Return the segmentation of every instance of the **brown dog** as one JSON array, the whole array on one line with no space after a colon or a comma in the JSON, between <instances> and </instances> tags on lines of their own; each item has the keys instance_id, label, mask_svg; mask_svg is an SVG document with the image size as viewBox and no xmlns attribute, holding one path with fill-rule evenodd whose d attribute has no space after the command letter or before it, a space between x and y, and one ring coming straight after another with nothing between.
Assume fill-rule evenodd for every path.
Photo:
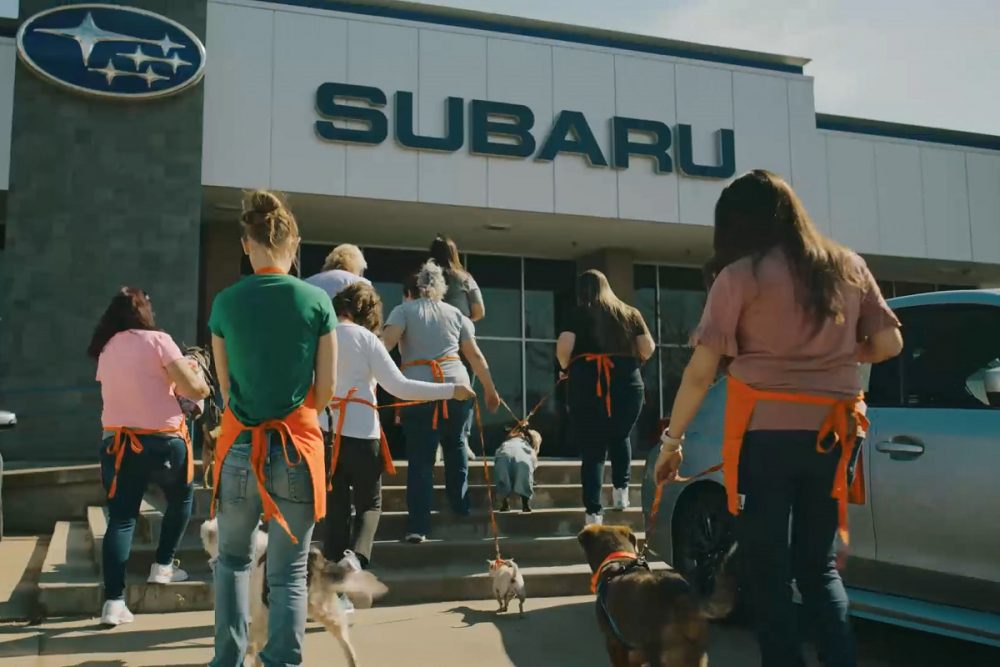
<instances>
[{"instance_id":1,"label":"brown dog","mask_svg":"<svg viewBox=\"0 0 1000 667\"><path fill-rule=\"evenodd\" d=\"M190 360L210 389L210 395L202 402L205 409L200 409L197 404L186 399L178 399L181 405L186 417L197 422L198 426L201 430L201 454L203 466L203 484L207 488L212 486L215 459L215 444L221 429L221 412L218 406L213 373L211 355L207 349L194 346L185 348L185 357Z\"/></svg>"},{"instance_id":2,"label":"brown dog","mask_svg":"<svg viewBox=\"0 0 1000 667\"><path fill-rule=\"evenodd\" d=\"M720 572L717 586L711 600L702 601L681 575L673 570L652 572L636 552L637 539L628 527L590 525L577 536L594 574L593 589L597 596L597 613L599 626L604 634L612 667L639 667L647 663L652 667L707 667L708 619L729 615L734 594L729 577Z\"/></svg>"}]
</instances>

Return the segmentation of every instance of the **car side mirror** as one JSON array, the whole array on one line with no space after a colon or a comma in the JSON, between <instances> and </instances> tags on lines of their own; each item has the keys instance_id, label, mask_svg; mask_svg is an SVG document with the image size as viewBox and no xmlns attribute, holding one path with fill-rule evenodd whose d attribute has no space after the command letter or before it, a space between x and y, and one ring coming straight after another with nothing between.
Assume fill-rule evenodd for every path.
<instances>
[{"instance_id":1,"label":"car side mirror","mask_svg":"<svg viewBox=\"0 0 1000 667\"><path fill-rule=\"evenodd\" d=\"M1000 407L1000 367L997 368L990 368L985 371L983 378L984 386L990 407Z\"/></svg>"}]
</instances>

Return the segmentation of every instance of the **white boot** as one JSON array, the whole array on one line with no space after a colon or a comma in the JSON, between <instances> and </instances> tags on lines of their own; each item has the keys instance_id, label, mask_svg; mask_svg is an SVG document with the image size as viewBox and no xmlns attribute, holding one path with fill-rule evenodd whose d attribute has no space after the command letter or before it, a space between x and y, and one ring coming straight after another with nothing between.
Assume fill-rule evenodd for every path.
<instances>
[{"instance_id":1,"label":"white boot","mask_svg":"<svg viewBox=\"0 0 1000 667\"><path fill-rule=\"evenodd\" d=\"M589 514L589 513L585 515L585 526L594 525L603 525L603 516L599 514Z\"/></svg>"},{"instance_id":2,"label":"white boot","mask_svg":"<svg viewBox=\"0 0 1000 667\"><path fill-rule=\"evenodd\" d=\"M615 510L621 511L626 510L630 507L629 488L625 487L626 488L613 488L613 506Z\"/></svg>"},{"instance_id":3,"label":"white boot","mask_svg":"<svg viewBox=\"0 0 1000 667\"><path fill-rule=\"evenodd\" d=\"M124 600L106 600L103 606L101 617L101 624L107 626L116 626L134 621L134 617L125 604Z\"/></svg>"}]
</instances>

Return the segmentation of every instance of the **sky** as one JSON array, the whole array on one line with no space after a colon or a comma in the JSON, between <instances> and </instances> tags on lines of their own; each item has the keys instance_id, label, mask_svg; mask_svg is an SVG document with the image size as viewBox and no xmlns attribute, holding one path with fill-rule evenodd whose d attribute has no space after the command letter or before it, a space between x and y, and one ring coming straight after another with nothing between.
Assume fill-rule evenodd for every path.
<instances>
[{"instance_id":1,"label":"sky","mask_svg":"<svg viewBox=\"0 0 1000 667\"><path fill-rule=\"evenodd\" d=\"M427 3L650 35L681 40L810 58L804 72L814 78L817 112L1000 135L1000 0L431 0Z\"/></svg>"}]
</instances>

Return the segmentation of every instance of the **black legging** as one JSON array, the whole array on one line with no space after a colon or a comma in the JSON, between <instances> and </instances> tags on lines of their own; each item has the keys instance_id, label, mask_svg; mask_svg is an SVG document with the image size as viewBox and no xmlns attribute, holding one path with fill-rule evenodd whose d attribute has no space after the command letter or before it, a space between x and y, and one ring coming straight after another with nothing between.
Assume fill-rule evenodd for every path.
<instances>
[{"instance_id":1,"label":"black legging","mask_svg":"<svg viewBox=\"0 0 1000 667\"><path fill-rule=\"evenodd\" d=\"M630 480L631 456L630 434L640 414L644 399L644 388L638 360L632 357L616 357L612 359L614 366L611 370L610 386L612 410L609 418L605 398L596 395L597 364L583 359L576 360L569 368L568 401L570 416L570 437L579 447L581 455L581 480L584 505L588 514L602 514L601 492L606 459L610 458L612 466L612 481L615 488L627 488Z\"/></svg>"}]
</instances>

